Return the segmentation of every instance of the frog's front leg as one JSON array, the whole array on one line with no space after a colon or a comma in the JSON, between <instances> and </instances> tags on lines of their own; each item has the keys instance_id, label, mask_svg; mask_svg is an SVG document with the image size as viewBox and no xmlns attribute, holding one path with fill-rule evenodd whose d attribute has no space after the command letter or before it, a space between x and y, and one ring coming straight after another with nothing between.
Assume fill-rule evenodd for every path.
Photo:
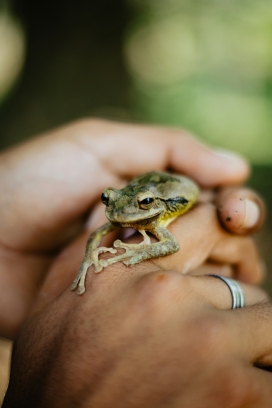
<instances>
[{"instance_id":1,"label":"frog's front leg","mask_svg":"<svg viewBox=\"0 0 272 408\"><path fill-rule=\"evenodd\" d=\"M109 252L116 253L116 249L103 247L97 248L103 236L116 229L117 227L113 226L110 222L105 224L92 233L87 242L86 247L85 255L80 267L78 274L71 286L71 290L75 290L77 287L77 293L82 295L85 291L85 282L86 276L88 269L91 265L94 265L96 273L102 271L103 267L100 263L98 257L100 253Z\"/></svg>"},{"instance_id":2,"label":"frog's front leg","mask_svg":"<svg viewBox=\"0 0 272 408\"><path fill-rule=\"evenodd\" d=\"M144 237L144 241L139 244L125 244L119 240L115 241L114 246L117 247L123 248L127 251L125 253L109 259L101 261L104 267L120 261L127 265L133 265L147 259L156 258L169 255L178 251L180 247L176 239L166 228L162 227L157 227L151 231L158 239L160 241L155 243L150 243L150 239L144 231L144 235L141 229L140 231Z\"/></svg>"}]
</instances>

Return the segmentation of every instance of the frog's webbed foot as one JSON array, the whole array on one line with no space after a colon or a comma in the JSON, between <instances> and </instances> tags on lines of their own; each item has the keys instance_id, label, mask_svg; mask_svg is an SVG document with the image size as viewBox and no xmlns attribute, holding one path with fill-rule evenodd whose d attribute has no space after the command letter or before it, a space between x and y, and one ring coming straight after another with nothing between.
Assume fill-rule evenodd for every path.
<instances>
[{"instance_id":1,"label":"frog's webbed foot","mask_svg":"<svg viewBox=\"0 0 272 408\"><path fill-rule=\"evenodd\" d=\"M159 242L151 243L150 239L142 229L138 231L144 236L144 240L138 244L126 244L118 240L114 242L114 247L121 248L125 249L125 253L112 258L105 260L99 262L105 267L112 264L116 262L123 261L124 264L128 266L130 265L134 265L148 259L157 258L175 253L179 250L179 245L177 241L167 229L161 227L151 232L158 238Z\"/></svg>"},{"instance_id":2,"label":"frog's webbed foot","mask_svg":"<svg viewBox=\"0 0 272 408\"><path fill-rule=\"evenodd\" d=\"M103 261L105 260L99 260L98 258L99 254L109 252L113 254L114 254L118 251L116 249L112 248L103 247L99 247L99 248L94 249L91 254L91 258L94 264L95 268L95 273L98 273L102 271L103 269Z\"/></svg>"},{"instance_id":3,"label":"frog's webbed foot","mask_svg":"<svg viewBox=\"0 0 272 408\"><path fill-rule=\"evenodd\" d=\"M84 293L85 291L85 283L86 275L88 270L91 265L94 265L95 269L95 273L98 273L102 271L103 267L98 258L99 254L107 252L109 252L113 254L117 252L117 250L113 248L101 247L92 250L90 258L86 259L85 257L84 259L80 266L80 268L77 276L73 282L70 288L71 290L75 290L77 287L77 293L80 295Z\"/></svg>"},{"instance_id":4,"label":"frog's webbed foot","mask_svg":"<svg viewBox=\"0 0 272 408\"><path fill-rule=\"evenodd\" d=\"M139 246L139 244L135 244L136 247L137 245L137 249L130 249L125 246L124 247L122 242L120 242L117 247L124 248L126 252L120 255L118 255L112 258L100 260L100 265L101 263L102 267L106 267L120 261L124 261L122 262L127 265L131 264L127 261L124 260L135 255Z\"/></svg>"},{"instance_id":5,"label":"frog's webbed foot","mask_svg":"<svg viewBox=\"0 0 272 408\"><path fill-rule=\"evenodd\" d=\"M145 230L139 230L139 231L143 236L144 237L143 241L137 244L127 244L121 241L122 240L117 240L112 244L116 248L120 248L125 249L125 253L122 254L112 258L110 258L106 260L100 260L100 264L104 267L106 267L114 263L121 261L126 265L132 265L141 261L143 259L136 254L140 254L144 251L144 247L146 250L146 247L151 245L151 241L149 236L146 234ZM132 258L128 260L124 260L128 258Z\"/></svg>"}]
</instances>

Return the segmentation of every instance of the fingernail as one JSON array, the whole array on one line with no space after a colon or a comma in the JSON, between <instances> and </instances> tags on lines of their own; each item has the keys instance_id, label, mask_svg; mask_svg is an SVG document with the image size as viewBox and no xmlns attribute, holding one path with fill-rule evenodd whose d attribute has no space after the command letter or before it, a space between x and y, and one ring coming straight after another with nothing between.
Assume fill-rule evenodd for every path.
<instances>
[{"instance_id":1,"label":"fingernail","mask_svg":"<svg viewBox=\"0 0 272 408\"><path fill-rule=\"evenodd\" d=\"M249 229L255 226L258 222L260 218L260 209L256 202L252 201L249 199L245 199L245 216L242 225L243 228Z\"/></svg>"},{"instance_id":2,"label":"fingernail","mask_svg":"<svg viewBox=\"0 0 272 408\"><path fill-rule=\"evenodd\" d=\"M226 150L222 149L214 149L213 152L216 157L222 162L220 163L224 163L228 170L228 173L234 175L237 180L237 175L241 178L245 178L249 175L250 171L250 167L249 164L246 159L239 155L231 151Z\"/></svg>"},{"instance_id":3,"label":"fingernail","mask_svg":"<svg viewBox=\"0 0 272 408\"><path fill-rule=\"evenodd\" d=\"M220 156L220 158L227 159L225 160L232 161L241 163L245 163L246 161L243 157L238 154L231 151L230 151L223 149L215 149L213 150L216 155Z\"/></svg>"}]
</instances>

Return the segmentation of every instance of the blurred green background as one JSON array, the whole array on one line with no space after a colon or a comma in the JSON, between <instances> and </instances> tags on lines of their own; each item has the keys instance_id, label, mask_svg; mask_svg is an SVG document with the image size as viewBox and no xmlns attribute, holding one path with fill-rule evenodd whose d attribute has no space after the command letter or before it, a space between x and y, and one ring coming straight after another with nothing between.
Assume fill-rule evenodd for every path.
<instances>
[{"instance_id":1,"label":"blurred green background","mask_svg":"<svg viewBox=\"0 0 272 408\"><path fill-rule=\"evenodd\" d=\"M272 94L272 0L227 0L114 0L73 0L65 2L49 0L42 2L31 0L0 0L0 149L5 148L43 131L83 116L93 116L169 125L188 129L210 144L237 151L246 156L253 164L253 174L249 183L266 198L268 210L272 201L271 187L272 166L272 120L271 116ZM272 220L268 212L268 224L257 236L262 253L268 265L268 269L272 271L272 253L270 249L272 229ZM272 295L272 279L268 277L267 285Z\"/></svg>"}]
</instances>

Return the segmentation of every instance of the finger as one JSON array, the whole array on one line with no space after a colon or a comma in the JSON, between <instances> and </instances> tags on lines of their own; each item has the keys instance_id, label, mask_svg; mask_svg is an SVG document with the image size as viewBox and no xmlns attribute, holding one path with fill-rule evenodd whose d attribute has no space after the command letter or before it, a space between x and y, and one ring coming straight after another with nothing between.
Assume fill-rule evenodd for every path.
<instances>
[{"instance_id":1,"label":"finger","mask_svg":"<svg viewBox=\"0 0 272 408\"><path fill-rule=\"evenodd\" d=\"M193 276L206 275L213 274L220 275L225 277L232 278L234 277L234 270L232 266L228 264L218 264L209 262L205 262L207 263L201 265L195 269L191 271L190 270L190 275Z\"/></svg>"},{"instance_id":2,"label":"finger","mask_svg":"<svg viewBox=\"0 0 272 408\"><path fill-rule=\"evenodd\" d=\"M223 230L218 220L214 205L207 203L205 204L201 203L189 212L170 224L169 229L179 242L180 248L178 252L166 258L162 258L154 259L154 262L163 268L176 270L184 274L190 273L208 260L218 263L224 264L228 264L234 267L235 275L246 282L251 283L259 282L262 277L262 265L259 259L257 251L253 242L249 237L232 235Z\"/></svg>"},{"instance_id":3,"label":"finger","mask_svg":"<svg viewBox=\"0 0 272 408\"><path fill-rule=\"evenodd\" d=\"M197 393L195 390L196 381L192 381L192 385L189 403L184 403L184 397L183 393L177 397L175 407L182 407L223 408L271 408L272 388L271 390L272 375L267 372L265 376L260 374L247 363L241 362L236 356L230 356L228 344L225 344L225 349L223 357L220 349L221 355L216 353L215 348L206 353L210 358L209 364L204 372L202 379L201 377L200 387L197 387ZM218 346L215 340L216 348ZM205 394L202 395L203 389ZM206 391L210 389L209 393Z\"/></svg>"},{"instance_id":4,"label":"finger","mask_svg":"<svg viewBox=\"0 0 272 408\"><path fill-rule=\"evenodd\" d=\"M201 297L214 306L219 309L225 309L227 310L232 308L232 297L230 289L226 283L220 279L213 276L198 276L196 280L193 281L193 286L197 293ZM264 301L268 301L268 294L259 287L239 282L239 284L242 289L244 293L245 302L245 306L251 306Z\"/></svg>"},{"instance_id":5,"label":"finger","mask_svg":"<svg viewBox=\"0 0 272 408\"><path fill-rule=\"evenodd\" d=\"M233 153L221 151L212 150L203 145L186 132L175 129L118 123L108 122L104 121L90 122L86 121L85 125L85 135L92 135L97 136L96 143L96 151L101 160L109 165L115 173L127 176L132 176L152 170L157 169L165 169L171 167L174 171L185 173L196 180L202 186L211 187L215 186L241 182L247 178L249 171L249 167L245 160Z\"/></svg>"},{"instance_id":6,"label":"finger","mask_svg":"<svg viewBox=\"0 0 272 408\"><path fill-rule=\"evenodd\" d=\"M176 270L184 274L190 273L204 263L208 258L210 253L216 242L220 241L222 229L217 219L214 205L207 203L205 204L199 203L190 211L179 218L169 225L168 229L178 241L180 246L179 251L166 258L160 258L153 260L160 266L166 269Z\"/></svg>"},{"instance_id":7,"label":"finger","mask_svg":"<svg viewBox=\"0 0 272 408\"><path fill-rule=\"evenodd\" d=\"M261 366L272 366L272 306L270 302L266 301L262 301L253 305L254 306L236 310L232 313L224 312L225 313L222 317L226 326L226 329L233 340L233 346L237 352L246 360Z\"/></svg>"},{"instance_id":8,"label":"finger","mask_svg":"<svg viewBox=\"0 0 272 408\"><path fill-rule=\"evenodd\" d=\"M43 136L32 140L9 151L2 153L0 163L0 186L1 190L0 205L2 209L2 219L0 239L5 245L24 250L40 250L51 249L65 242L82 228L85 214L97 200L104 188L119 185L121 179L156 169L160 170L171 168L177 172L183 172L194 178L201 184L207 186L215 186L241 182L247 177L249 170L248 164L240 158L223 155L209 150L190 136L178 130L157 128L149 126L132 125L95 120L85 120L74 123ZM12 232L16 229L16 235Z\"/></svg>"},{"instance_id":9,"label":"finger","mask_svg":"<svg viewBox=\"0 0 272 408\"><path fill-rule=\"evenodd\" d=\"M237 236L232 236L228 234L223 234L220 240L216 242L209 255L209 259L215 262L226 263L232 264L235 268L235 272L234 277L245 282L254 284L259 283L264 279L264 270L263 263L260 259L254 242L251 237Z\"/></svg>"},{"instance_id":10,"label":"finger","mask_svg":"<svg viewBox=\"0 0 272 408\"><path fill-rule=\"evenodd\" d=\"M201 189L200 192L199 198L199 202L207 203L208 202L214 203L216 195L216 194L214 189Z\"/></svg>"},{"instance_id":11,"label":"finger","mask_svg":"<svg viewBox=\"0 0 272 408\"><path fill-rule=\"evenodd\" d=\"M219 218L223 226L228 230L237 234L244 234L257 231L261 226L265 217L265 206L263 201L256 193L249 189L243 188L225 188L216 196L216 203L218 210Z\"/></svg>"}]
</instances>

